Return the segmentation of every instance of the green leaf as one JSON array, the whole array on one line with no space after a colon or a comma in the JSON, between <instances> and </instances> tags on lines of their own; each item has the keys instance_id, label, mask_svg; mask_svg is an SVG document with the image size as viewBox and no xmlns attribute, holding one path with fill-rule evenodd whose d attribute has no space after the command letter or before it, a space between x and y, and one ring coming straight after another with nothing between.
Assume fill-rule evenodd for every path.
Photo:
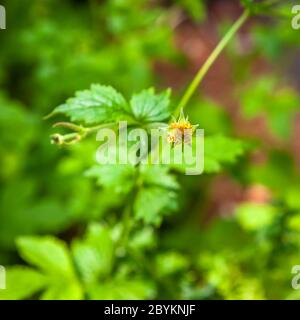
<instances>
[{"instance_id":1,"label":"green leaf","mask_svg":"<svg viewBox=\"0 0 300 320\"><path fill-rule=\"evenodd\" d=\"M18 238L17 242L17 246L20 254L23 259L27 262L39 268L44 271L48 274L57 277L63 276L64 277L74 277L74 272L72 262L70 255L65 243L53 237L48 236L46 237L31 237L22 237Z\"/></svg>"},{"instance_id":2,"label":"green leaf","mask_svg":"<svg viewBox=\"0 0 300 320\"><path fill-rule=\"evenodd\" d=\"M233 139L219 135L210 136L205 138L204 157L204 171L208 173L221 171L222 164L233 163L236 161L237 157L243 154L246 148L245 144L239 140Z\"/></svg>"},{"instance_id":3,"label":"green leaf","mask_svg":"<svg viewBox=\"0 0 300 320\"><path fill-rule=\"evenodd\" d=\"M32 297L37 292L44 289L47 285L47 280L46 276L37 271L26 267L20 266L15 266L6 269L6 289L0 291L0 300L18 300Z\"/></svg>"},{"instance_id":4,"label":"green leaf","mask_svg":"<svg viewBox=\"0 0 300 320\"><path fill-rule=\"evenodd\" d=\"M56 281L51 285L46 290L41 297L41 300L79 300L83 299L83 291L80 285L74 278L73 282L72 280L64 281L64 279L61 280L63 281Z\"/></svg>"},{"instance_id":5,"label":"green leaf","mask_svg":"<svg viewBox=\"0 0 300 320\"><path fill-rule=\"evenodd\" d=\"M169 101L170 93L170 89L160 94L155 94L154 89L150 88L152 89L144 90L140 93L132 96L130 103L131 109L134 116L138 121L144 123L155 122L159 122L168 119L170 116L170 112L169 108L170 100Z\"/></svg>"},{"instance_id":6,"label":"green leaf","mask_svg":"<svg viewBox=\"0 0 300 320\"><path fill-rule=\"evenodd\" d=\"M105 188L113 189L116 193L128 193L132 188L135 182L136 168L132 165L129 164L125 165L120 165L108 164L106 165L101 165L95 166L90 169L86 172L86 176L96 178L99 185Z\"/></svg>"},{"instance_id":7,"label":"green leaf","mask_svg":"<svg viewBox=\"0 0 300 320\"><path fill-rule=\"evenodd\" d=\"M72 251L76 265L84 282L88 284L95 282L101 277L109 274L111 270L113 261L113 252L114 246L110 231L109 229L97 224L91 224L88 228L87 232L83 240L77 240L73 242L72 247Z\"/></svg>"},{"instance_id":8,"label":"green leaf","mask_svg":"<svg viewBox=\"0 0 300 320\"><path fill-rule=\"evenodd\" d=\"M90 299L95 300L140 300L150 298L153 296L153 290L152 286L145 281L138 280L132 279L128 280L120 279L113 279L112 281L105 283L100 284L94 287L89 291Z\"/></svg>"},{"instance_id":9,"label":"green leaf","mask_svg":"<svg viewBox=\"0 0 300 320\"><path fill-rule=\"evenodd\" d=\"M149 226L147 226L135 232L131 237L129 245L132 248L136 250L145 250L153 248L156 244L155 229Z\"/></svg>"},{"instance_id":10,"label":"green leaf","mask_svg":"<svg viewBox=\"0 0 300 320\"><path fill-rule=\"evenodd\" d=\"M271 225L278 213L275 208L271 206L266 204L254 203L244 203L237 208L236 215L238 221L244 229L252 231L253 230L257 230Z\"/></svg>"},{"instance_id":11,"label":"green leaf","mask_svg":"<svg viewBox=\"0 0 300 320\"><path fill-rule=\"evenodd\" d=\"M169 214L177 209L177 196L176 192L157 187L151 187L149 188L142 188L138 193L134 204L135 218L143 220L144 223L157 225L161 223L162 215ZM152 205L146 205L150 203Z\"/></svg>"},{"instance_id":12,"label":"green leaf","mask_svg":"<svg viewBox=\"0 0 300 320\"><path fill-rule=\"evenodd\" d=\"M124 97L113 88L109 86L97 85L95 84L91 86L90 90L86 90L77 92L75 97L68 99L66 103L57 107L50 115L62 114L70 117L71 121L78 122L82 122L89 125L92 124L98 124L116 121L120 119L128 117L128 106Z\"/></svg>"},{"instance_id":13,"label":"green leaf","mask_svg":"<svg viewBox=\"0 0 300 320\"><path fill-rule=\"evenodd\" d=\"M186 258L180 254L176 252L169 252L158 255L156 258L156 266L157 272L160 276L164 276L176 273L182 271L186 270L188 266L188 262Z\"/></svg>"},{"instance_id":14,"label":"green leaf","mask_svg":"<svg viewBox=\"0 0 300 320\"><path fill-rule=\"evenodd\" d=\"M169 172L170 168L168 166L158 165L141 165L140 170L141 175L143 180L143 184L147 186L158 186L171 189L179 189L179 185L176 179L175 175L170 174Z\"/></svg>"}]
</instances>

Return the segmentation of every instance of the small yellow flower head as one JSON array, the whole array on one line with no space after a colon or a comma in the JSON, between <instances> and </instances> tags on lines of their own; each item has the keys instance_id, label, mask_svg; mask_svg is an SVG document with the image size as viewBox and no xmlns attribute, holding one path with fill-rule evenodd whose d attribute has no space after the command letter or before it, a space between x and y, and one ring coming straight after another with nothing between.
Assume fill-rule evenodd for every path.
<instances>
[{"instance_id":1,"label":"small yellow flower head","mask_svg":"<svg viewBox=\"0 0 300 320\"><path fill-rule=\"evenodd\" d=\"M188 117L184 116L183 110L182 109L179 117L177 121L174 117L173 122L171 122L168 128L168 133L167 140L169 143L178 144L182 142L182 140L187 144L191 144L191 142L192 136L195 130L198 125L193 125L189 122Z\"/></svg>"}]
</instances>

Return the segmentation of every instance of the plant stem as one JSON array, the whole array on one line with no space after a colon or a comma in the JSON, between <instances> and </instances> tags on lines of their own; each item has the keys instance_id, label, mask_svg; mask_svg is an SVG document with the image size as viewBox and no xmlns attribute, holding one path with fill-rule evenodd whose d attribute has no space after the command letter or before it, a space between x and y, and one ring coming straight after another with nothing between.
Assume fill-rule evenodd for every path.
<instances>
[{"instance_id":1,"label":"plant stem","mask_svg":"<svg viewBox=\"0 0 300 320\"><path fill-rule=\"evenodd\" d=\"M116 122L112 122L110 123L106 123L92 127L90 127L84 128L85 135L86 134L90 134L95 132L101 129L108 128L110 128L118 125L118 123Z\"/></svg>"},{"instance_id":2,"label":"plant stem","mask_svg":"<svg viewBox=\"0 0 300 320\"><path fill-rule=\"evenodd\" d=\"M249 16L249 10L245 10L238 20L235 22L222 39L213 51L206 61L199 70L187 89L174 112L174 116L177 117L181 109L184 109L197 88L212 65L218 57L230 40L244 23Z\"/></svg>"}]
</instances>

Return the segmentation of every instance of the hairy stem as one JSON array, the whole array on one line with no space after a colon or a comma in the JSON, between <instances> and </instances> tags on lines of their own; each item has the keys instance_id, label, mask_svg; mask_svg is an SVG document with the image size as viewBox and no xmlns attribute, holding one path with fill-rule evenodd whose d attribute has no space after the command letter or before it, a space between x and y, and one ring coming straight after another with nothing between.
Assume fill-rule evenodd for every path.
<instances>
[{"instance_id":1,"label":"hairy stem","mask_svg":"<svg viewBox=\"0 0 300 320\"><path fill-rule=\"evenodd\" d=\"M235 22L222 39L202 66L187 89L174 112L174 116L177 117L181 109L184 109L197 88L212 65L218 57L230 40L236 33L239 29L242 26L249 16L249 10L245 10L238 20Z\"/></svg>"}]
</instances>

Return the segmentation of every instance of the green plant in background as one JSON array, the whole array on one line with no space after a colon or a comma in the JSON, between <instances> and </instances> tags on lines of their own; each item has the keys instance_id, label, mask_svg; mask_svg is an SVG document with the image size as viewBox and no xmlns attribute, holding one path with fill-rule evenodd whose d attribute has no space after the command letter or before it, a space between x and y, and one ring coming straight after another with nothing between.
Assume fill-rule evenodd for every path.
<instances>
[{"instance_id":1,"label":"green plant in background","mask_svg":"<svg viewBox=\"0 0 300 320\"><path fill-rule=\"evenodd\" d=\"M205 98L190 100L203 77L228 42L251 14L269 13L275 2L242 1L246 11L229 30L197 75L179 102L166 91L156 93L153 89L143 90L155 82L150 61L158 57L176 58L169 47L171 31L164 24L168 10L154 6L150 11L145 1L106 1L100 7L95 0L88 5L79 1L75 6L48 0L44 5L35 0L24 4L28 14L19 23L30 28L14 28L19 35L17 42L13 34L8 34L0 58L5 67L0 81L7 88L1 99L1 124L13 123L15 127L1 126L3 151L1 179L6 183L1 194L0 254L1 264L20 265L7 267L7 290L0 292L0 299L143 299L147 298L226 299L297 298L297 293L290 289L290 268L299 262L299 176L288 149L279 147L266 147L264 141L248 138L243 140L229 137L235 133L230 118L214 103ZM173 166L141 165L94 165L95 142L91 139L99 127L112 126L122 120L128 121L130 128L139 127L149 129L162 123L168 125L172 114L177 116L180 110L188 106L192 123L199 123L208 133L205 139L205 162L204 175L197 177L180 176L181 170ZM257 81L253 76L242 87L239 96L243 117L250 119L266 115L268 130L283 141L289 140L292 132L290 127L297 111L298 95L289 87L283 88L274 76L262 77ZM263 185L267 200L259 202L244 201L233 209L235 214L225 218L218 218L208 226L195 227L196 218L209 202L207 194L214 173L222 171L244 186ZM89 90L79 91L49 115L69 118L71 122L58 122L56 126L72 132L52 134L52 142L69 148L50 147L46 140L50 129L39 121L41 114L46 113L48 106L60 101L77 90L100 81L114 86L92 85ZM181 6L198 21L204 20L205 12L197 14L190 1L176 1L176 7ZM265 163L254 163L244 153L253 149L267 153ZM231 57L242 75L248 75L248 64L232 51ZM28 71L12 89L12 76L19 66ZM33 113L8 97L11 92L25 104L31 104ZM20 264L13 251L15 241L19 255L26 264ZM10 13L20 9L18 2L12 0ZM21 140L13 137L17 129L25 132ZM25 48L22 57L15 52L18 46ZM79 16L83 21L82 27L77 28ZM66 34L60 34L63 20ZM138 92L127 99L131 92ZM15 193L19 196L12 203Z\"/></svg>"},{"instance_id":2,"label":"green plant in background","mask_svg":"<svg viewBox=\"0 0 300 320\"><path fill-rule=\"evenodd\" d=\"M50 232L59 233L75 223L100 216L106 201L108 206L117 204L118 199L107 201L107 196L93 196L94 189L90 181L77 178L87 166L92 165L92 157L85 162L78 158L73 160L68 157L68 151L63 152L54 148L49 148L47 140L51 130L39 120L52 104L60 101L77 90L101 79L106 82L115 83L126 92L146 86L153 82L153 75L150 61L159 57L170 57L171 50L170 31L159 19L164 16L164 11L156 8L148 10L142 1L107 1L96 10L99 14L99 26L95 26L93 22L96 17L89 19L95 10L92 4L69 1L62 2L55 0L41 2L28 0L21 3L17 1L9 1L3 5L7 7L8 20L12 21L6 32L1 34L3 42L0 57L2 67L0 79L3 90L1 105L1 135L3 178L3 186L1 190L1 210L0 243L2 264L11 260L11 250L14 246L14 240L18 235ZM121 34L110 29L111 16L123 19ZM71 151L78 154L83 152L93 154L94 146L88 142ZM16 128L24 133L24 138L20 139L16 137ZM137 25L127 26L123 21L135 21ZM139 17L141 12L145 20L137 21L131 17ZM17 201L12 201L15 191L18 195ZM17 102L11 101L10 96L14 97ZM32 131L31 140L27 137ZM19 12L23 13L18 19Z\"/></svg>"}]
</instances>

